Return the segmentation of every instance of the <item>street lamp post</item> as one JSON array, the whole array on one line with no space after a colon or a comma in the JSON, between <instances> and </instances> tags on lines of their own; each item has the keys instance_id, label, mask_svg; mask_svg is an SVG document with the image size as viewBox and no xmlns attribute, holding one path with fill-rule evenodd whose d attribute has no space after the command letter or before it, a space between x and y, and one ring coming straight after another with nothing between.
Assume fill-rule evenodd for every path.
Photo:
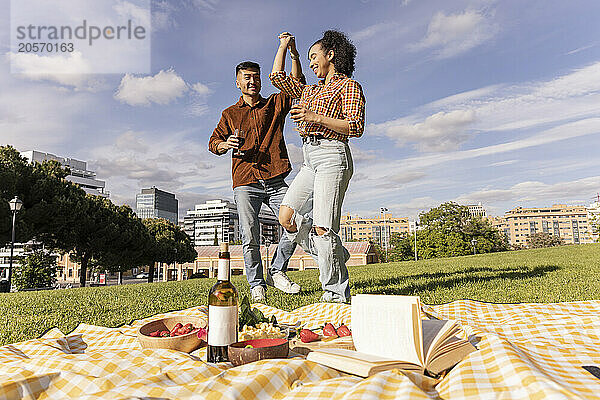
<instances>
[{"instance_id":1,"label":"street lamp post","mask_svg":"<svg viewBox=\"0 0 600 400\"><path fill-rule=\"evenodd\" d=\"M388 260L389 236L388 234L386 213L390 211L388 210L390 209L383 207L380 208L382 215L383 213L383 219L384 225L383 227L384 233L382 236L382 241L384 245L386 258L386 263Z\"/></svg>"},{"instance_id":2,"label":"street lamp post","mask_svg":"<svg viewBox=\"0 0 600 400\"><path fill-rule=\"evenodd\" d=\"M12 232L11 249L9 263L8 286L10 291L12 287L12 271L14 250L15 236L15 229L16 215L21 209L23 205L23 202L15 196L15 198L9 201L10 209L12 213Z\"/></svg>"},{"instance_id":3,"label":"street lamp post","mask_svg":"<svg viewBox=\"0 0 600 400\"><path fill-rule=\"evenodd\" d=\"M475 256L476 252L476 249L477 239L474 238L471 240L471 244L473 248L473 253Z\"/></svg>"},{"instance_id":4,"label":"street lamp post","mask_svg":"<svg viewBox=\"0 0 600 400\"><path fill-rule=\"evenodd\" d=\"M261 234L261 238L266 248L266 262L264 266L264 272L265 276L269 273L270 265L269 250L271 242L270 241L266 236L262 235Z\"/></svg>"},{"instance_id":5,"label":"street lamp post","mask_svg":"<svg viewBox=\"0 0 600 400\"><path fill-rule=\"evenodd\" d=\"M415 224L414 241L414 247L415 261L418 261L417 244L417 231L418 223L415 219Z\"/></svg>"}]
</instances>

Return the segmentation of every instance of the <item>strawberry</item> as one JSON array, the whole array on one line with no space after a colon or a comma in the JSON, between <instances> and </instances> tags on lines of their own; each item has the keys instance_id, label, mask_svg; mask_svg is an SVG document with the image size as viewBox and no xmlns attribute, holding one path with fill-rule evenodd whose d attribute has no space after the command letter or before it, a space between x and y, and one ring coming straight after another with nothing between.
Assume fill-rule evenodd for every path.
<instances>
[{"instance_id":1,"label":"strawberry","mask_svg":"<svg viewBox=\"0 0 600 400\"><path fill-rule=\"evenodd\" d=\"M162 337L168 337L170 336L170 332L165 330L164 330L160 332L159 336Z\"/></svg>"},{"instance_id":2,"label":"strawberry","mask_svg":"<svg viewBox=\"0 0 600 400\"><path fill-rule=\"evenodd\" d=\"M189 324L184 325L184 328L188 330L189 331L191 331L195 329L193 324L191 323L187 323Z\"/></svg>"},{"instance_id":3,"label":"strawberry","mask_svg":"<svg viewBox=\"0 0 600 400\"><path fill-rule=\"evenodd\" d=\"M301 329L300 334L299 333L300 339L303 343L307 343L319 340L320 339L319 335L308 329Z\"/></svg>"},{"instance_id":4,"label":"strawberry","mask_svg":"<svg viewBox=\"0 0 600 400\"><path fill-rule=\"evenodd\" d=\"M149 334L149 336L154 337L158 337L160 333L160 331L156 330L158 331L154 331Z\"/></svg>"},{"instance_id":5,"label":"strawberry","mask_svg":"<svg viewBox=\"0 0 600 400\"><path fill-rule=\"evenodd\" d=\"M326 323L322 330L324 336L338 336L338 335L334 326L330 323Z\"/></svg>"},{"instance_id":6,"label":"strawberry","mask_svg":"<svg viewBox=\"0 0 600 400\"><path fill-rule=\"evenodd\" d=\"M177 336L175 335L179 329L183 327L184 326L180 323L178 323L171 329L170 334L172 336Z\"/></svg>"},{"instance_id":7,"label":"strawberry","mask_svg":"<svg viewBox=\"0 0 600 400\"><path fill-rule=\"evenodd\" d=\"M190 332L187 328L183 327L181 328L179 328L176 333L179 335L185 335L189 333Z\"/></svg>"},{"instance_id":8,"label":"strawberry","mask_svg":"<svg viewBox=\"0 0 600 400\"><path fill-rule=\"evenodd\" d=\"M207 337L208 331L206 328L197 328L197 337L202 340L207 341Z\"/></svg>"},{"instance_id":9,"label":"strawberry","mask_svg":"<svg viewBox=\"0 0 600 400\"><path fill-rule=\"evenodd\" d=\"M349 328L343 324L337 329L337 335L340 337L351 336L351 332Z\"/></svg>"}]
</instances>

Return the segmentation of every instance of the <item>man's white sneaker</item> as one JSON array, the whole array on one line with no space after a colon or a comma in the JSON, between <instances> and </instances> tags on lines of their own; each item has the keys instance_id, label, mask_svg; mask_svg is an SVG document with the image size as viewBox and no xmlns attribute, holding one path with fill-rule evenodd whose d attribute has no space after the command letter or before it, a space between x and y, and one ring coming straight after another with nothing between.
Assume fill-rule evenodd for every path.
<instances>
[{"instance_id":1,"label":"man's white sneaker","mask_svg":"<svg viewBox=\"0 0 600 400\"><path fill-rule=\"evenodd\" d=\"M283 272L277 272L273 274L267 273L267 278L266 280L267 284L273 286L278 289L286 293L290 294L294 294L299 293L300 289L301 289L299 285L290 280L290 278Z\"/></svg>"},{"instance_id":2,"label":"man's white sneaker","mask_svg":"<svg viewBox=\"0 0 600 400\"><path fill-rule=\"evenodd\" d=\"M257 302L264 303L266 300L266 292L264 287L262 286L256 286L251 289L252 300L253 302Z\"/></svg>"}]
</instances>

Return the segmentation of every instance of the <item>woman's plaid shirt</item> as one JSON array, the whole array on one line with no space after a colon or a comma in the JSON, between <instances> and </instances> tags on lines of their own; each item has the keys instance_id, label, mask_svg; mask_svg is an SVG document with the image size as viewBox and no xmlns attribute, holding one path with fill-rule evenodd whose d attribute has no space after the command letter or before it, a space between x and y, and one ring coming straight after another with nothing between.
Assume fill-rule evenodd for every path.
<instances>
[{"instance_id":1,"label":"woman's plaid shirt","mask_svg":"<svg viewBox=\"0 0 600 400\"><path fill-rule=\"evenodd\" d=\"M279 71L270 74L270 79L273 85L293 98L300 99L298 103L304 105L310 110L320 115L338 119L345 119L349 124L349 131L348 135L337 132L315 123L302 122L298 127L302 136L319 134L327 138L334 139L347 142L349 137L358 137L363 134L365 121L365 98L359 83L340 73L335 73L326 85L322 79L318 84L312 85L304 84L294 77L286 75L285 71Z\"/></svg>"}]
</instances>

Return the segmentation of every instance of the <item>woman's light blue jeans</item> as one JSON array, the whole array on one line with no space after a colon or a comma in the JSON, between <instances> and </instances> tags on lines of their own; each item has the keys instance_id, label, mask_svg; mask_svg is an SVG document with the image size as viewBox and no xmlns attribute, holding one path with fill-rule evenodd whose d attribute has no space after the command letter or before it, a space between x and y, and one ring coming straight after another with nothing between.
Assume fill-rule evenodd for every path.
<instances>
[{"instance_id":1,"label":"woman's light blue jeans","mask_svg":"<svg viewBox=\"0 0 600 400\"><path fill-rule=\"evenodd\" d=\"M306 251L317 259L320 272L320 279L324 293L322 299L326 301L346 302L350 300L349 279L346 263L350 255L343 245L339 235L342 203L353 171L353 161L348 144L337 140L320 139L315 142L308 142L303 145L304 163L285 194L282 204L294 210L293 220L299 230L293 233L287 232L289 238L303 247ZM318 235L312 231L312 226L326 229L325 235ZM307 210L312 199L312 218Z\"/></svg>"}]
</instances>

